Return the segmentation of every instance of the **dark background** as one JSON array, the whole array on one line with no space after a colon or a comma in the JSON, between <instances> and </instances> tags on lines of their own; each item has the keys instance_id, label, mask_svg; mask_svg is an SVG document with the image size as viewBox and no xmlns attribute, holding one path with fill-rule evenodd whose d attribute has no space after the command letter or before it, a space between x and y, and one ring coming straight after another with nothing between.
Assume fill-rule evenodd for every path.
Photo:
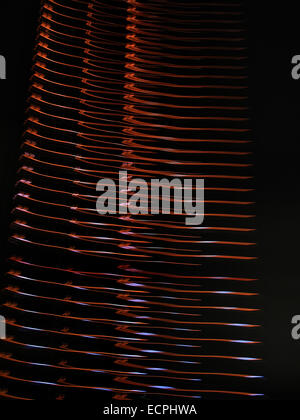
<instances>
[{"instance_id":1,"label":"dark background","mask_svg":"<svg viewBox=\"0 0 300 420\"><path fill-rule=\"evenodd\" d=\"M0 21L0 54L6 58L7 66L7 80L0 80L0 137L1 135L0 157L1 161L0 165L1 207L1 245L5 250L7 239L7 229L12 197L22 133L22 129L24 118L24 114L26 107L26 98L29 84L30 70L33 54L34 41L37 29L37 25L39 10L41 2L38 0L27 0L16 2L2 2L1 6Z\"/></svg>"},{"instance_id":2,"label":"dark background","mask_svg":"<svg viewBox=\"0 0 300 420\"><path fill-rule=\"evenodd\" d=\"M257 191L257 204L259 251L259 269L264 297L265 318L266 368L266 394L269 399L293 399L300 400L300 390L298 384L300 377L300 342L293 341L291 337L291 320L293 316L300 313L300 278L299 274L300 250L300 205L298 180L299 166L300 108L300 82L291 79L291 60L293 55L300 54L300 38L298 34L299 21L295 3L289 0L282 3L265 1L263 6L258 2L246 1L248 32L250 52L250 90L254 136L257 145L255 154ZM0 101L1 207L1 244L4 250L0 255L5 256L9 216L26 103L26 93L28 88L34 41L40 4L40 0L28 0L1 5L0 26L0 54L7 58L7 80L0 80Z\"/></svg>"},{"instance_id":3,"label":"dark background","mask_svg":"<svg viewBox=\"0 0 300 420\"><path fill-rule=\"evenodd\" d=\"M257 145L255 158L257 173L257 205L260 275L264 289L266 359L267 393L271 399L300 399L299 381L300 377L300 343L291 339L291 320L294 315L300 313L299 248L300 227L299 218L300 211L299 188L299 137L300 83L291 78L291 58L300 52L300 45L297 3L289 0L284 2L247 2L250 49L250 91L253 110L253 119L254 137Z\"/></svg>"}]
</instances>

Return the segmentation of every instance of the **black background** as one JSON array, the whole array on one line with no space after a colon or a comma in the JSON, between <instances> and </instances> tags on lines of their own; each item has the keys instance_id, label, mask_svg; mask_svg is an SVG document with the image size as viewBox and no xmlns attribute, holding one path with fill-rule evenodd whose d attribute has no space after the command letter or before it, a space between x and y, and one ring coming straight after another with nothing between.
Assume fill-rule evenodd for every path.
<instances>
[{"instance_id":1,"label":"black background","mask_svg":"<svg viewBox=\"0 0 300 420\"><path fill-rule=\"evenodd\" d=\"M29 84L30 70L33 54L34 41L37 29L38 15L41 1L37 0L27 0L16 2L2 2L1 6L0 21L0 54L6 58L7 66L7 80L0 80L0 96L1 100L0 104L1 166L1 178L0 182L1 188L1 245L5 248L7 240L7 229L12 197L22 133L22 128L26 106L26 98Z\"/></svg>"},{"instance_id":2,"label":"black background","mask_svg":"<svg viewBox=\"0 0 300 420\"><path fill-rule=\"evenodd\" d=\"M255 161L257 166L257 204L260 274L265 292L264 305L266 314L265 323L267 393L271 399L300 399L299 381L300 377L300 343L291 339L291 320L294 315L300 313L299 250L300 225L299 220L300 209L299 190L299 139L300 83L291 78L291 60L294 55L299 54L300 46L297 3L290 1L279 3L265 1L263 7L259 1L247 3L250 47L251 100L253 109L253 119L254 137L257 144Z\"/></svg>"},{"instance_id":3,"label":"black background","mask_svg":"<svg viewBox=\"0 0 300 420\"><path fill-rule=\"evenodd\" d=\"M300 342L293 341L291 337L291 320L293 316L300 313L300 278L299 273L300 255L300 208L299 171L300 103L300 81L294 81L291 77L291 60L294 55L300 54L299 17L295 2L290 0L283 3L246 1L250 55L250 89L254 136L257 145L255 155L256 168L258 232L259 244L259 269L264 297L265 324L264 329L266 348L266 394L268 399L291 399L300 400L300 390L298 384L300 377ZM10 208L24 117L26 94L28 87L38 13L40 5L40 0L28 0L7 4L1 4L0 27L0 53L7 58L7 80L0 80L0 111L1 197L1 244L5 253Z\"/></svg>"}]
</instances>

